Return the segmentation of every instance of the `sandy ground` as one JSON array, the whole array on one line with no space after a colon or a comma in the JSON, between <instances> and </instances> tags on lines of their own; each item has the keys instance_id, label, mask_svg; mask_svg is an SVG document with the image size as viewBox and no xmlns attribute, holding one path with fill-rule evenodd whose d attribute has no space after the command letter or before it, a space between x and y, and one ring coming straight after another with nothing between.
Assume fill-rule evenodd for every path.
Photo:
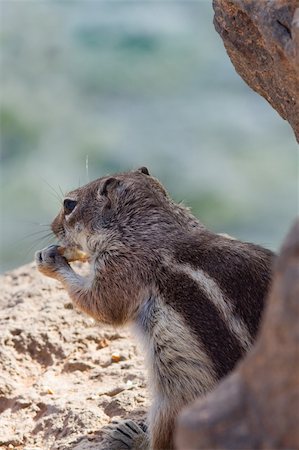
<instances>
[{"instance_id":1,"label":"sandy ground","mask_svg":"<svg viewBox=\"0 0 299 450\"><path fill-rule=\"evenodd\" d=\"M98 324L92 319L74 310L69 298L58 282L42 276L31 263L1 277L0 314L0 449L74 449L79 450L100 449L103 435L101 429L115 417L130 418L138 420L144 419L148 404L146 388L144 362L135 340L129 330L117 330Z\"/></svg>"}]
</instances>

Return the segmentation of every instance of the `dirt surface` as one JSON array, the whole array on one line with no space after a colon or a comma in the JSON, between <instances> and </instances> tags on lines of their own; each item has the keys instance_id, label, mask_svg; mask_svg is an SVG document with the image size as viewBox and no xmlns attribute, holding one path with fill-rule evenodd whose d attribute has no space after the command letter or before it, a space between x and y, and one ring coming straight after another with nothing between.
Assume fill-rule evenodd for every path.
<instances>
[{"instance_id":1,"label":"dirt surface","mask_svg":"<svg viewBox=\"0 0 299 450\"><path fill-rule=\"evenodd\" d=\"M116 417L131 418L138 420L144 419L148 404L146 387L144 362L132 333L127 329L117 330L97 323L92 319L73 309L72 304L66 293L59 283L43 276L36 271L34 264L30 264L1 276L0 314L0 449L74 449L79 450L100 449L103 435L101 429Z\"/></svg>"}]
</instances>

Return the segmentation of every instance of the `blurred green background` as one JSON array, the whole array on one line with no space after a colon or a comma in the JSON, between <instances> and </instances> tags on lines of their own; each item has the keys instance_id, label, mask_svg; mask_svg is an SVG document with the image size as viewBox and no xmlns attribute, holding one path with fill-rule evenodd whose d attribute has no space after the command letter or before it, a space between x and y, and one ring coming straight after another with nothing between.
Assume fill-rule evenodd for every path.
<instances>
[{"instance_id":1,"label":"blurred green background","mask_svg":"<svg viewBox=\"0 0 299 450\"><path fill-rule=\"evenodd\" d=\"M45 246L49 241L40 239L47 230L42 224L49 224L58 211L59 203L54 192L65 192L87 182L86 161L88 155L89 180L114 172L145 166L163 182L176 200L183 200L206 225L217 232L227 232L241 239L253 241L277 250L297 211L297 145L291 129L265 101L251 90L236 73L212 24L213 13L210 1L155 2L143 1L1 1L1 186L1 270L7 270L32 260L34 251Z\"/></svg>"}]
</instances>

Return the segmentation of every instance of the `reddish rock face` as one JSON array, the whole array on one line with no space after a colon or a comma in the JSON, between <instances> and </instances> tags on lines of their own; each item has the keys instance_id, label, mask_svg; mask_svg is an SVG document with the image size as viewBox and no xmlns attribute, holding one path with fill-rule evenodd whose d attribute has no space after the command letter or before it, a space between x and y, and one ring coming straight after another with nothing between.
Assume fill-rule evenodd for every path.
<instances>
[{"instance_id":1,"label":"reddish rock face","mask_svg":"<svg viewBox=\"0 0 299 450\"><path fill-rule=\"evenodd\" d=\"M299 448L299 290L299 220L297 220L285 242L277 262L275 275L258 340L253 350L232 375L228 377L207 397L195 403L181 415L178 426L177 441L177 450L212 449L267 449L292 449Z\"/></svg>"},{"instance_id":2,"label":"reddish rock face","mask_svg":"<svg viewBox=\"0 0 299 450\"><path fill-rule=\"evenodd\" d=\"M273 1L259 0L212 0L215 13L214 24L223 41L228 54L236 70L249 86L265 98L277 111L280 115L290 123L299 143L299 0L277 0Z\"/></svg>"}]
</instances>

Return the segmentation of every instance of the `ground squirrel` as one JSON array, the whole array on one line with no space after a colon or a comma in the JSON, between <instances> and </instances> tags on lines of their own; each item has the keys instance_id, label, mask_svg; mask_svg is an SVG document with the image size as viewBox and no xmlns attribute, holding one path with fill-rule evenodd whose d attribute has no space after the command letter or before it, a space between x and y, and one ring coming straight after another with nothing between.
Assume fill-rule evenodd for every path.
<instances>
[{"instance_id":1,"label":"ground squirrel","mask_svg":"<svg viewBox=\"0 0 299 450\"><path fill-rule=\"evenodd\" d=\"M148 418L147 432L132 421L122 421L111 431L109 449L121 448L161 450L174 449L173 436L176 418L180 410L193 399L210 391L222 377L232 370L236 363L251 346L256 335L271 275L273 253L259 246L230 239L210 231L183 206L172 201L163 186L144 167L135 171L103 177L73 191L67 195L62 209L52 223L52 230L64 247L77 247L89 255L90 273L86 278L78 275L59 252L55 245L36 253L37 267L41 272L62 282L76 306L99 321L116 326L131 323L144 345L149 373L149 386L154 398Z\"/></svg>"}]
</instances>

